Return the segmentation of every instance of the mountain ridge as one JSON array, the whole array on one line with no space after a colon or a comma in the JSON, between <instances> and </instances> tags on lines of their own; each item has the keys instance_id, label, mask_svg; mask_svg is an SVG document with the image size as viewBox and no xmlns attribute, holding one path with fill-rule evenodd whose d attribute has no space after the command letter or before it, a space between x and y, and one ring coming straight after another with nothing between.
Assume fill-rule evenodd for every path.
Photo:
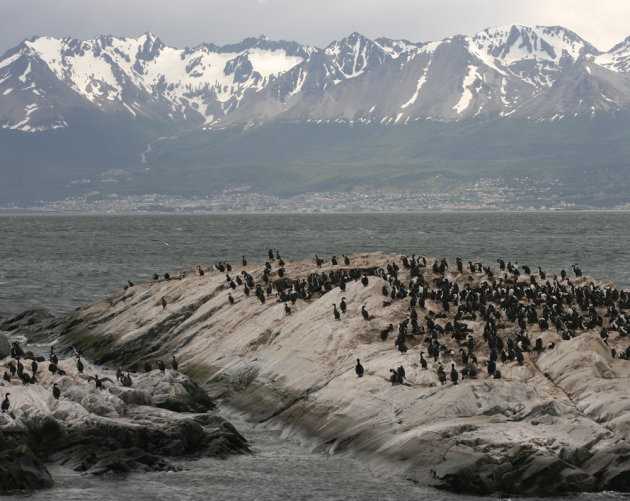
<instances>
[{"instance_id":1,"label":"mountain ridge","mask_svg":"<svg viewBox=\"0 0 630 501\"><path fill-rule=\"evenodd\" d=\"M272 41L264 36L246 38L239 43L219 46L207 42L185 50L168 47L155 35L148 32L136 38L101 36L83 41L69 38L33 37L5 53L0 62L0 127L25 131L39 131L69 126L63 117L68 108L95 108L106 113L121 112L169 121L183 128L214 128L236 124L259 124L275 120L340 120L351 122L392 124L425 119L451 121L477 116L523 116L535 119L548 119L564 113L585 114L630 109L630 100L625 94L630 85L630 37L603 53L570 30L560 27L531 27L516 25L487 29L472 36L457 35L440 41L418 43L384 38L372 40L356 32L321 49L288 41ZM605 103L592 100L590 109L581 105L579 92L565 93L561 104L551 91L555 84L562 85L580 67L586 68L589 80L601 91Z\"/></svg>"},{"instance_id":2,"label":"mountain ridge","mask_svg":"<svg viewBox=\"0 0 630 501\"><path fill-rule=\"evenodd\" d=\"M519 195L529 207L576 203L597 208L628 206L630 162L630 37L603 53L573 32L561 27L509 25L485 30L471 36L457 35L437 41L417 42L380 37L372 40L356 32L323 48L259 36L222 46L206 43L180 49L167 46L152 32L133 38L102 36L83 41L71 38L33 37L0 56L0 204L92 196L115 198L151 193L196 197L247 186L251 192L284 197L319 191L370 192L374 190L463 193L488 177L511 193L519 192L523 179L559 179L551 188L540 180L529 196Z\"/></svg>"}]
</instances>

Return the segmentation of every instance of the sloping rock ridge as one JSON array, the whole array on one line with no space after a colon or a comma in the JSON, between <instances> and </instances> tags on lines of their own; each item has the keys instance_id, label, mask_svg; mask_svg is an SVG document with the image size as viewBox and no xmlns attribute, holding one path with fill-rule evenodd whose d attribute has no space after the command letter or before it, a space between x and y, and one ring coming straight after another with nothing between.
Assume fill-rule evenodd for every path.
<instances>
[{"instance_id":1,"label":"sloping rock ridge","mask_svg":"<svg viewBox=\"0 0 630 501\"><path fill-rule=\"evenodd\" d=\"M373 253L304 261L282 260L271 252L269 262L235 266L224 262L181 271L161 270L153 282L129 287L107 298L80 308L51 328L38 330L38 322L22 322L20 331L37 343L56 338L56 349L67 352L73 346L95 363L122 367L124 371L142 371L145 364L177 357L179 369L206 388L211 397L248 414L252 420L283 428L284 434L296 437L314 451L355 455L379 463L416 481L456 492L551 495L577 491L630 490L630 361L626 311L630 306L630 295L611 284L600 284L574 265L571 272L555 273L498 261L498 266ZM103 406L108 412L116 398L112 392Z\"/></svg>"}]
</instances>

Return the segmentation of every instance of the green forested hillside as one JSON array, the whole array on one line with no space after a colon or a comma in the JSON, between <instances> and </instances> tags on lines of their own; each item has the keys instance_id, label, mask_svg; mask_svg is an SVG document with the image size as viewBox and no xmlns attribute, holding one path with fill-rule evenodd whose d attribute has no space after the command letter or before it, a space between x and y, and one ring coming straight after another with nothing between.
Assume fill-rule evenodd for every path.
<instances>
[{"instance_id":1,"label":"green forested hillside","mask_svg":"<svg viewBox=\"0 0 630 501\"><path fill-rule=\"evenodd\" d=\"M51 200L92 191L107 194L165 193L189 196L216 193L226 188L248 186L253 191L284 196L317 191L381 190L388 191L416 190L420 192L452 191L481 178L531 179L538 183L549 183L553 193L578 200L592 199L603 205L623 202L630 190L630 117L533 121L512 119L470 120L452 123L425 121L396 126L300 123L276 123L244 129L240 127L214 131L175 132L159 124L143 124L113 116L107 121L85 115L81 127L38 133L0 131L0 204L10 201ZM141 155L151 141L152 145L144 164Z\"/></svg>"}]
</instances>

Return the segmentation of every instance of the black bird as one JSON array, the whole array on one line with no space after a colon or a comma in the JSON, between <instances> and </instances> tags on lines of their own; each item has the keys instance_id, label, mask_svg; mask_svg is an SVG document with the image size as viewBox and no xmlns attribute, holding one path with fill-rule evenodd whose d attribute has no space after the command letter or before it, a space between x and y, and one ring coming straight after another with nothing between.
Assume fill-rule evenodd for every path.
<instances>
[{"instance_id":1,"label":"black bird","mask_svg":"<svg viewBox=\"0 0 630 501\"><path fill-rule=\"evenodd\" d=\"M230 304L234 304L235 303L235 299L232 297L231 293L228 293L228 299L230 303Z\"/></svg>"},{"instance_id":2,"label":"black bird","mask_svg":"<svg viewBox=\"0 0 630 501\"><path fill-rule=\"evenodd\" d=\"M50 361L48 368L48 369L52 374L56 374L58 372L58 368L57 365L51 362Z\"/></svg>"},{"instance_id":3,"label":"black bird","mask_svg":"<svg viewBox=\"0 0 630 501\"><path fill-rule=\"evenodd\" d=\"M79 373L83 373L84 367L84 365L80 359L80 355L78 358L77 356L77 361L76 366Z\"/></svg>"},{"instance_id":4,"label":"black bird","mask_svg":"<svg viewBox=\"0 0 630 501\"><path fill-rule=\"evenodd\" d=\"M199 276L204 276L204 272L202 268L200 267L202 266L198 266L198 272Z\"/></svg>"},{"instance_id":5,"label":"black bird","mask_svg":"<svg viewBox=\"0 0 630 501\"><path fill-rule=\"evenodd\" d=\"M88 382L94 380L97 389L102 390L104 389L103 382L107 381L113 383L111 379L107 377L100 379L98 375L94 375L96 376L89 376L88 378Z\"/></svg>"},{"instance_id":6,"label":"black bird","mask_svg":"<svg viewBox=\"0 0 630 501\"><path fill-rule=\"evenodd\" d=\"M428 366L427 362L423 357L423 352L421 352L420 355L420 363L423 370L426 370Z\"/></svg>"},{"instance_id":7,"label":"black bird","mask_svg":"<svg viewBox=\"0 0 630 501\"><path fill-rule=\"evenodd\" d=\"M60 396L60 390L57 385L57 383L54 383L52 389L53 397L58 400Z\"/></svg>"},{"instance_id":8,"label":"black bird","mask_svg":"<svg viewBox=\"0 0 630 501\"><path fill-rule=\"evenodd\" d=\"M364 368L361 364L360 361L361 360L357 358L357 363L355 369L356 373L358 377L363 377L364 372Z\"/></svg>"},{"instance_id":9,"label":"black bird","mask_svg":"<svg viewBox=\"0 0 630 501\"><path fill-rule=\"evenodd\" d=\"M268 252L268 257L271 261L272 260L274 259L274 255L272 249L269 249Z\"/></svg>"},{"instance_id":10,"label":"black bird","mask_svg":"<svg viewBox=\"0 0 630 501\"><path fill-rule=\"evenodd\" d=\"M10 382L11 380L11 378L8 372L6 370L3 375L3 380Z\"/></svg>"},{"instance_id":11,"label":"black bird","mask_svg":"<svg viewBox=\"0 0 630 501\"><path fill-rule=\"evenodd\" d=\"M446 384L447 378L446 373L443 367L441 366L440 366L437 371L438 378L441 384L442 385Z\"/></svg>"},{"instance_id":12,"label":"black bird","mask_svg":"<svg viewBox=\"0 0 630 501\"><path fill-rule=\"evenodd\" d=\"M332 265L334 266L338 264L336 256L332 256L331 261Z\"/></svg>"},{"instance_id":13,"label":"black bird","mask_svg":"<svg viewBox=\"0 0 630 501\"><path fill-rule=\"evenodd\" d=\"M394 385L402 382L400 379L398 374L396 370L392 369L390 369L391 374L390 378L390 382Z\"/></svg>"},{"instance_id":14,"label":"black bird","mask_svg":"<svg viewBox=\"0 0 630 501\"><path fill-rule=\"evenodd\" d=\"M350 259L344 254L343 253L344 262L346 266L349 266L350 264Z\"/></svg>"},{"instance_id":15,"label":"black bird","mask_svg":"<svg viewBox=\"0 0 630 501\"><path fill-rule=\"evenodd\" d=\"M178 370L178 363L175 357L175 355L172 355L172 362L171 360L172 369L176 371Z\"/></svg>"},{"instance_id":16,"label":"black bird","mask_svg":"<svg viewBox=\"0 0 630 501\"><path fill-rule=\"evenodd\" d=\"M318 257L317 254L315 254L316 264L317 267L321 267L322 263L323 265L323 260Z\"/></svg>"},{"instance_id":17,"label":"black bird","mask_svg":"<svg viewBox=\"0 0 630 501\"><path fill-rule=\"evenodd\" d=\"M291 308L286 304L288 303L284 303L284 308L286 316L291 314Z\"/></svg>"},{"instance_id":18,"label":"black bird","mask_svg":"<svg viewBox=\"0 0 630 501\"><path fill-rule=\"evenodd\" d=\"M165 367L164 363L160 360L157 360L156 362L156 366L157 364L159 370L163 373L165 373Z\"/></svg>"},{"instance_id":19,"label":"black bird","mask_svg":"<svg viewBox=\"0 0 630 501\"><path fill-rule=\"evenodd\" d=\"M452 380L453 384L457 384L459 375L456 369L455 370L455 365L456 364L452 363L452 368L450 374L451 382Z\"/></svg>"},{"instance_id":20,"label":"black bird","mask_svg":"<svg viewBox=\"0 0 630 501\"><path fill-rule=\"evenodd\" d=\"M9 408L10 403L8 397L10 394L11 393L6 393L4 400L2 401L1 408L2 412L5 413Z\"/></svg>"},{"instance_id":21,"label":"black bird","mask_svg":"<svg viewBox=\"0 0 630 501\"><path fill-rule=\"evenodd\" d=\"M366 310L364 305L363 304L361 311L362 315L365 320L369 320L369 314L367 310Z\"/></svg>"},{"instance_id":22,"label":"black bird","mask_svg":"<svg viewBox=\"0 0 630 501\"><path fill-rule=\"evenodd\" d=\"M36 361L34 360L32 360L31 366L33 374L37 374L36 373L38 369L38 365Z\"/></svg>"},{"instance_id":23,"label":"black bird","mask_svg":"<svg viewBox=\"0 0 630 501\"><path fill-rule=\"evenodd\" d=\"M361 278L361 283L366 287L368 286L369 282L368 277L365 275L364 274Z\"/></svg>"},{"instance_id":24,"label":"black bird","mask_svg":"<svg viewBox=\"0 0 630 501\"><path fill-rule=\"evenodd\" d=\"M347 306L345 300L347 298L343 297L342 298L340 304L340 308L342 313L345 313L346 311Z\"/></svg>"},{"instance_id":25,"label":"black bird","mask_svg":"<svg viewBox=\"0 0 630 501\"><path fill-rule=\"evenodd\" d=\"M247 266L247 261L245 257L246 256L242 256L242 264L243 266Z\"/></svg>"},{"instance_id":26,"label":"black bird","mask_svg":"<svg viewBox=\"0 0 630 501\"><path fill-rule=\"evenodd\" d=\"M58 358L54 351L53 347L51 345L50 350L49 361L54 364L57 365L58 365Z\"/></svg>"},{"instance_id":27,"label":"black bird","mask_svg":"<svg viewBox=\"0 0 630 501\"><path fill-rule=\"evenodd\" d=\"M336 304L333 304L334 312L334 316L335 320L340 320L341 315L337 309Z\"/></svg>"}]
</instances>

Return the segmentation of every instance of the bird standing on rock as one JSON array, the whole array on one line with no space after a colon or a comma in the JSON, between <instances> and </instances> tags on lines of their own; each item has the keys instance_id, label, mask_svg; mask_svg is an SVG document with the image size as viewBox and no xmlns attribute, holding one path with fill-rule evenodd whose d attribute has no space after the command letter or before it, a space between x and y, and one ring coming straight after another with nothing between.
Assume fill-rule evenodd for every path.
<instances>
[{"instance_id":1,"label":"bird standing on rock","mask_svg":"<svg viewBox=\"0 0 630 501\"><path fill-rule=\"evenodd\" d=\"M175 357L175 355L172 355L172 359L171 366L172 364L172 369L176 371L178 370L178 363Z\"/></svg>"},{"instance_id":2,"label":"bird standing on rock","mask_svg":"<svg viewBox=\"0 0 630 501\"><path fill-rule=\"evenodd\" d=\"M98 375L93 375L95 376L89 376L88 378L88 382L94 380L97 389L102 390L104 389L103 382L107 381L113 383L113 382L110 378L106 377L100 379Z\"/></svg>"},{"instance_id":3,"label":"bird standing on rock","mask_svg":"<svg viewBox=\"0 0 630 501\"><path fill-rule=\"evenodd\" d=\"M346 311L347 306L345 300L347 298L343 297L342 298L340 304L340 308L342 313L345 313Z\"/></svg>"},{"instance_id":4,"label":"bird standing on rock","mask_svg":"<svg viewBox=\"0 0 630 501\"><path fill-rule=\"evenodd\" d=\"M341 315L337 309L336 304L333 304L334 312L333 310L335 320L337 320L339 321L341 317Z\"/></svg>"},{"instance_id":5,"label":"bird standing on rock","mask_svg":"<svg viewBox=\"0 0 630 501\"><path fill-rule=\"evenodd\" d=\"M452 363L452 368L450 373L451 381L454 383L452 384L457 384L459 375L456 369L455 370L455 365L456 364Z\"/></svg>"},{"instance_id":6,"label":"bird standing on rock","mask_svg":"<svg viewBox=\"0 0 630 501\"><path fill-rule=\"evenodd\" d=\"M53 397L57 400L59 399L60 395L60 390L57 385L57 383L54 383L53 386L52 391Z\"/></svg>"},{"instance_id":7,"label":"bird standing on rock","mask_svg":"<svg viewBox=\"0 0 630 501\"><path fill-rule=\"evenodd\" d=\"M78 356L76 366L79 373L83 373L84 367L84 365L80 359L80 356Z\"/></svg>"},{"instance_id":8,"label":"bird standing on rock","mask_svg":"<svg viewBox=\"0 0 630 501\"><path fill-rule=\"evenodd\" d=\"M366 321L369 320L369 314L367 310L365 309L365 305L363 305L361 311L363 317Z\"/></svg>"},{"instance_id":9,"label":"bird standing on rock","mask_svg":"<svg viewBox=\"0 0 630 501\"><path fill-rule=\"evenodd\" d=\"M1 408L1 409L4 414L9 408L10 404L8 397L11 394L6 392L4 400L2 401Z\"/></svg>"},{"instance_id":10,"label":"bird standing on rock","mask_svg":"<svg viewBox=\"0 0 630 501\"><path fill-rule=\"evenodd\" d=\"M358 377L363 377L364 372L364 368L361 364L360 361L361 360L357 358L357 363L355 369L356 373Z\"/></svg>"},{"instance_id":11,"label":"bird standing on rock","mask_svg":"<svg viewBox=\"0 0 630 501\"><path fill-rule=\"evenodd\" d=\"M165 367L164 363L160 360L157 360L156 362L156 366L157 364L159 370L164 374L165 372Z\"/></svg>"}]
</instances>

